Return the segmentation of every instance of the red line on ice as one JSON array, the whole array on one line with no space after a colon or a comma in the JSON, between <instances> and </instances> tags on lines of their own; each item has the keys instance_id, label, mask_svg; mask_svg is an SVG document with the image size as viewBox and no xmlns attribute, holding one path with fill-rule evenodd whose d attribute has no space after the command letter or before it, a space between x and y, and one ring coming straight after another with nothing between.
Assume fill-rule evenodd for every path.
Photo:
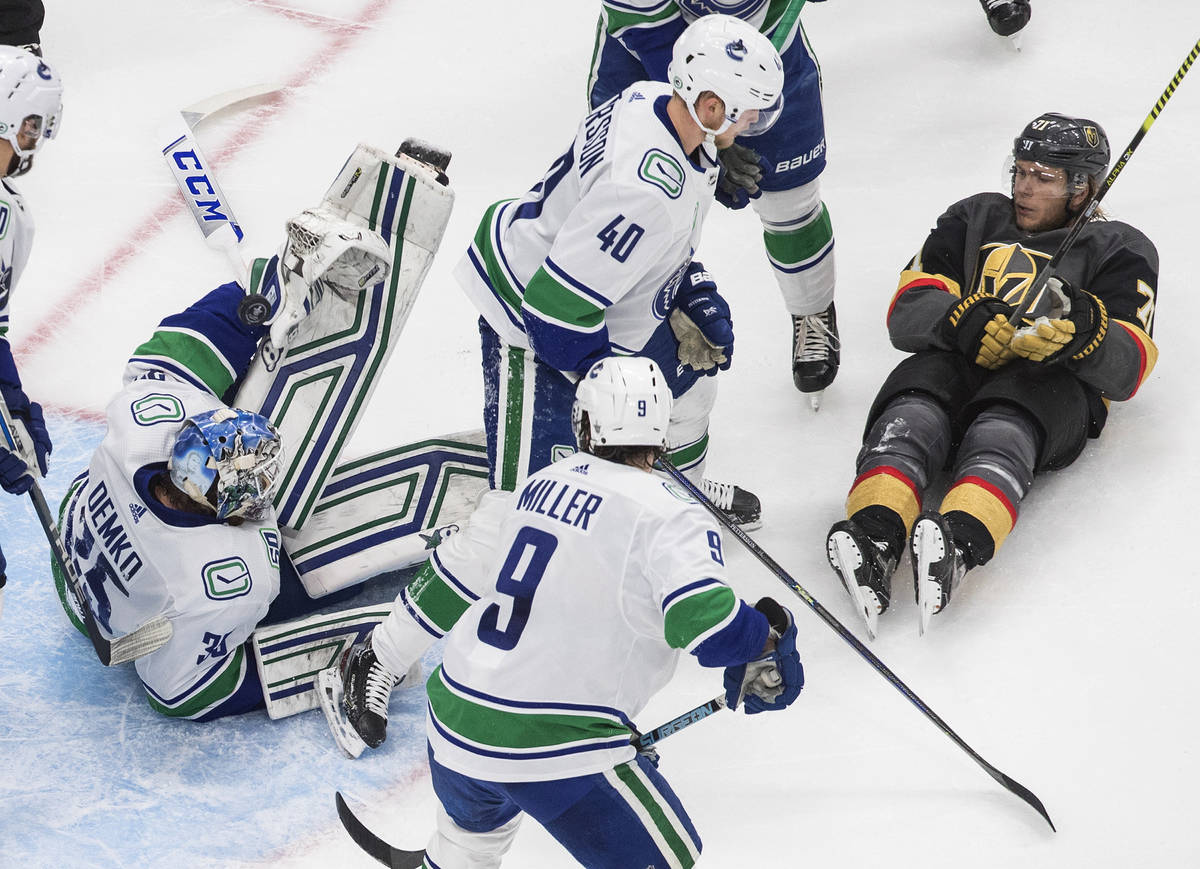
<instances>
[{"instance_id":1,"label":"red line on ice","mask_svg":"<svg viewBox=\"0 0 1200 869\"><path fill-rule=\"evenodd\" d=\"M116 278L162 231L164 224L183 210L184 205L177 191L171 191L132 232L129 237L101 259L101 264L77 283L54 312L35 325L14 352L18 359L28 359L42 350L52 337L67 325L99 291L106 281ZM262 134L272 120L290 106L298 89L318 76L337 61L360 34L367 32L391 5L394 0L370 0L353 25L330 30L330 38L326 44L298 66L297 70L287 81L283 91L268 100L212 154L212 162L217 168L233 159L239 151ZM93 413L72 408L58 407L59 411L89 418L100 418Z\"/></svg>"}]
</instances>

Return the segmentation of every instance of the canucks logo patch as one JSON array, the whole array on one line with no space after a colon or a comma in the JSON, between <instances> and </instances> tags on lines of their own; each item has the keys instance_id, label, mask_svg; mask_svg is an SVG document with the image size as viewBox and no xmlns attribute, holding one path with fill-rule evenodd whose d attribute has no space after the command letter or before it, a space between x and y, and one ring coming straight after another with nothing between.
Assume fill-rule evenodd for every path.
<instances>
[{"instance_id":1,"label":"canucks logo patch","mask_svg":"<svg viewBox=\"0 0 1200 869\"><path fill-rule=\"evenodd\" d=\"M252 580L248 566L242 558L235 556L210 562L203 567L204 590L207 597L218 601L242 596L248 594L252 587Z\"/></svg>"},{"instance_id":2,"label":"canucks logo patch","mask_svg":"<svg viewBox=\"0 0 1200 869\"><path fill-rule=\"evenodd\" d=\"M182 402L176 397L169 395L152 393L131 403L130 410L134 420L139 426L149 426L164 422L179 422L185 419L186 415Z\"/></svg>"},{"instance_id":3,"label":"canucks logo patch","mask_svg":"<svg viewBox=\"0 0 1200 869\"><path fill-rule=\"evenodd\" d=\"M574 455L577 451L574 446L562 444L554 444L551 449L551 461L556 462L569 456Z\"/></svg>"},{"instance_id":4,"label":"canucks logo patch","mask_svg":"<svg viewBox=\"0 0 1200 869\"><path fill-rule=\"evenodd\" d=\"M639 178L660 189L671 199L677 199L683 192L686 176L683 168L675 158L658 149L651 149L645 153L638 171Z\"/></svg>"}]
</instances>

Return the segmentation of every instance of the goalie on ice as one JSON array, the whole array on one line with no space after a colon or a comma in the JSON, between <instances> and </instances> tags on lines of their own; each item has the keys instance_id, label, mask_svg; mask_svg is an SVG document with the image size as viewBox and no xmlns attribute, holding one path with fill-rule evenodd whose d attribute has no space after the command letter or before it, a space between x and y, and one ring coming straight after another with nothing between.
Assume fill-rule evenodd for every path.
<instances>
[{"instance_id":1,"label":"goalie on ice","mask_svg":"<svg viewBox=\"0 0 1200 869\"><path fill-rule=\"evenodd\" d=\"M370 538L356 539L351 531L379 511L352 486L340 485L335 504L324 498L326 480L338 478L337 460L404 319L372 317L372 311L411 303L449 215L450 194L429 171L407 156L394 158L360 146L346 166L369 187L372 178L431 203L419 239L401 220L359 206L377 197L337 178L330 191L351 191L349 200L335 195L287 222L287 239L278 256L254 261L251 283L268 308L250 325L236 315L247 292L236 282L220 286L181 312L166 318L127 363L122 391L108 404L106 436L63 500L59 525L76 579L54 570L59 596L74 626L85 631L82 607L87 607L106 639L128 635L160 616L171 624L167 641L134 662L152 708L168 716L207 721L266 705L276 718L315 705L305 672L267 671L274 664L255 628L306 614L358 592L358 582L412 562L410 526L401 521L376 525ZM352 643L388 613L376 606L291 624L286 659L295 663L307 625L325 653L311 669L319 671L340 648L333 633ZM401 471L394 464L361 474L372 493ZM315 379L337 385L316 396L305 394L304 384ZM302 510L290 506L289 496L316 487ZM436 510L406 517L420 527ZM261 350L269 344L276 352L269 365ZM345 329L350 321L362 322L359 332ZM314 408L330 405L328 420Z\"/></svg>"}]
</instances>

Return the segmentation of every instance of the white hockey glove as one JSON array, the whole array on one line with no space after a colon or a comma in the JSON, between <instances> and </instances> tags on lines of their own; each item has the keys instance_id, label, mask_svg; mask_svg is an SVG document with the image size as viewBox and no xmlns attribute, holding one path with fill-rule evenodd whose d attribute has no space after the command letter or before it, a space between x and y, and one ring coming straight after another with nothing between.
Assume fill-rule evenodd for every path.
<instances>
[{"instance_id":1,"label":"white hockey glove","mask_svg":"<svg viewBox=\"0 0 1200 869\"><path fill-rule=\"evenodd\" d=\"M378 234L344 220L331 210L319 206L304 211L287 222L287 237L279 262L282 296L281 304L270 322L270 341L279 349L286 348L299 324L320 300L327 289L347 300L389 277L391 255L388 246Z\"/></svg>"}]
</instances>

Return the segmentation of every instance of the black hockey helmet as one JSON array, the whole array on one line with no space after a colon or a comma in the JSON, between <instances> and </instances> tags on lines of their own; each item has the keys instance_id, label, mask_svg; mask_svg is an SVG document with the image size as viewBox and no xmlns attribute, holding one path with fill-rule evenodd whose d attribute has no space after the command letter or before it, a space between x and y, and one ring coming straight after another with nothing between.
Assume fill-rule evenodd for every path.
<instances>
[{"instance_id":1,"label":"black hockey helmet","mask_svg":"<svg viewBox=\"0 0 1200 869\"><path fill-rule=\"evenodd\" d=\"M1099 182L1107 172L1110 155L1108 139L1102 127L1093 120L1074 118L1058 113L1044 113L1029 123L1014 141L1013 156L1014 160L1027 160L1054 167L1061 167L1072 173L1093 178ZM1069 178L1074 186L1081 186L1084 178Z\"/></svg>"}]
</instances>

